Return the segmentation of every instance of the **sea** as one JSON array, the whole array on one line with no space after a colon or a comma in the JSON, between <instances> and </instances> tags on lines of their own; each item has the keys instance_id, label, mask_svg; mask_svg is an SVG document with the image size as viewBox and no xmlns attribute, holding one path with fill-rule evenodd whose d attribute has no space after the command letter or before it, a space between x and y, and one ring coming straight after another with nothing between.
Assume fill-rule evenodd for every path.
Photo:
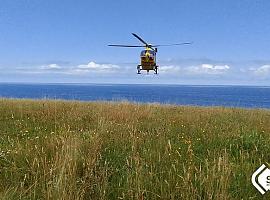
<instances>
[{"instance_id":1,"label":"sea","mask_svg":"<svg viewBox=\"0 0 270 200\"><path fill-rule=\"evenodd\" d=\"M22 83L18 84L12 83L0 83L0 98L17 98L40 99L58 99L69 100L92 101L127 101L139 103L154 103L180 105L205 106L243 107L244 108L270 108L270 87L254 86L239 86L187 85L162 85L140 84L30 84Z\"/></svg>"}]
</instances>

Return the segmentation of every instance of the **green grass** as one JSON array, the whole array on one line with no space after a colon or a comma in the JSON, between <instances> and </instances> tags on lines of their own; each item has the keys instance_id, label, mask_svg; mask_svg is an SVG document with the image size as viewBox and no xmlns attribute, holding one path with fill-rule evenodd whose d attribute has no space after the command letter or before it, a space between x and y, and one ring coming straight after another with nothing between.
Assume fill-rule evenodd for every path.
<instances>
[{"instance_id":1,"label":"green grass","mask_svg":"<svg viewBox=\"0 0 270 200\"><path fill-rule=\"evenodd\" d=\"M270 110L252 110L232 108L175 106L152 104L139 105L126 102L119 103L97 102L90 103L65 101L0 99L0 198L7 199L156 199L269 199L269 193L263 196L251 185L251 175L262 163L269 164L270 158Z\"/></svg>"}]
</instances>

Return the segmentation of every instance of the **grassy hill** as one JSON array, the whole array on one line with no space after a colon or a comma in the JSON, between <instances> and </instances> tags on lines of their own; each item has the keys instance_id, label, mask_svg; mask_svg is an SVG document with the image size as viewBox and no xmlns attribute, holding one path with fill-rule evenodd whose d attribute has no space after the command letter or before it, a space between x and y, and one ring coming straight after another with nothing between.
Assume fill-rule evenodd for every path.
<instances>
[{"instance_id":1,"label":"grassy hill","mask_svg":"<svg viewBox=\"0 0 270 200\"><path fill-rule=\"evenodd\" d=\"M269 199L270 195L263 196L251 185L251 174L263 163L268 164L270 160L270 110L252 110L232 108L175 106L152 104L134 104L126 102L119 103L97 102L86 103L82 102L39 100L20 100L0 99L0 198L6 199L155 199Z\"/></svg>"}]
</instances>

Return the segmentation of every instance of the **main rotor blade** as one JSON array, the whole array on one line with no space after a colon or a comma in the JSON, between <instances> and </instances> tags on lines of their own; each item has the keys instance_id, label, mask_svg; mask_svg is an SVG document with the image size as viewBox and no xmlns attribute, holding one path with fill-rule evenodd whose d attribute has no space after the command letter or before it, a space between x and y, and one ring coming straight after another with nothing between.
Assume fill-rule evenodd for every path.
<instances>
[{"instance_id":1,"label":"main rotor blade","mask_svg":"<svg viewBox=\"0 0 270 200\"><path fill-rule=\"evenodd\" d=\"M136 34L134 33L131 34L134 36L144 44L147 46L150 46L146 43L148 42L146 42L140 37Z\"/></svg>"},{"instance_id":2,"label":"main rotor blade","mask_svg":"<svg viewBox=\"0 0 270 200\"><path fill-rule=\"evenodd\" d=\"M107 46L116 47L146 47L143 45L120 45L110 44Z\"/></svg>"},{"instance_id":3,"label":"main rotor blade","mask_svg":"<svg viewBox=\"0 0 270 200\"><path fill-rule=\"evenodd\" d=\"M165 46L174 46L185 45L189 45L193 43L189 42L186 42L184 43L170 44L166 44L156 45L152 45L152 47L156 47Z\"/></svg>"}]
</instances>

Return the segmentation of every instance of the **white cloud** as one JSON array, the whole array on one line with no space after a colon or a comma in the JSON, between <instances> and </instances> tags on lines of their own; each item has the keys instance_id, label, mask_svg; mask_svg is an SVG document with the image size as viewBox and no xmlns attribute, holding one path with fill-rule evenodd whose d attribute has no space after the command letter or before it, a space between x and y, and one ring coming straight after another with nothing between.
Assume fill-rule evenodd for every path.
<instances>
[{"instance_id":1,"label":"white cloud","mask_svg":"<svg viewBox=\"0 0 270 200\"><path fill-rule=\"evenodd\" d=\"M87 64L82 64L74 67L67 72L67 74L71 74L76 75L74 74L81 75L91 73L102 73L104 74L109 73L113 73L117 71L120 67L118 65L110 64L99 64L92 61Z\"/></svg>"},{"instance_id":2,"label":"white cloud","mask_svg":"<svg viewBox=\"0 0 270 200\"><path fill-rule=\"evenodd\" d=\"M48 70L57 70L62 69L62 67L56 64L51 64L42 66L41 65L41 69Z\"/></svg>"},{"instance_id":3,"label":"white cloud","mask_svg":"<svg viewBox=\"0 0 270 200\"><path fill-rule=\"evenodd\" d=\"M62 67L56 64L52 64L39 67L42 71L39 70L40 73L47 71L53 71L59 73L73 75L78 75L90 73L99 73L97 72L103 73L107 73L114 72L121 67L117 66L119 65L109 64L99 64L92 61L87 64L83 64L72 66L68 66Z\"/></svg>"},{"instance_id":4,"label":"white cloud","mask_svg":"<svg viewBox=\"0 0 270 200\"><path fill-rule=\"evenodd\" d=\"M77 69L84 70L88 70L103 71L110 71L115 70L121 68L117 65L111 64L99 64L92 61L91 62L85 65L79 65L78 64Z\"/></svg>"},{"instance_id":5,"label":"white cloud","mask_svg":"<svg viewBox=\"0 0 270 200\"><path fill-rule=\"evenodd\" d=\"M168 65L166 66L160 66L159 68L159 72L172 73L179 72L181 69L181 67L174 65Z\"/></svg>"},{"instance_id":6,"label":"white cloud","mask_svg":"<svg viewBox=\"0 0 270 200\"><path fill-rule=\"evenodd\" d=\"M270 74L270 65L263 65L263 66L256 68L250 68L250 70L254 72L255 75L262 76L266 76Z\"/></svg>"},{"instance_id":7,"label":"white cloud","mask_svg":"<svg viewBox=\"0 0 270 200\"><path fill-rule=\"evenodd\" d=\"M203 65L196 66L186 67L185 70L190 73L195 74L222 74L228 71L231 68L227 65L221 65L205 64L201 64Z\"/></svg>"},{"instance_id":8,"label":"white cloud","mask_svg":"<svg viewBox=\"0 0 270 200\"><path fill-rule=\"evenodd\" d=\"M269 85L270 71L270 65L269 61L260 61L259 63L254 61L238 62L209 60L205 59L199 60L174 60L168 59L168 61L159 62L160 66L159 71L160 76L154 78L152 83L157 83L156 80L161 82L190 83L217 84L222 83L235 84L240 84ZM52 61L51 64L39 63L28 63L15 66L6 67L1 66L0 76L4 77L8 74L14 74L14 77L29 77L37 80L46 77L46 80L53 82L54 80L59 81L92 81L90 82L112 80L119 83L122 82L128 83L127 79L134 82L138 81L143 83L153 79L149 76L140 76L136 74L136 64L134 63L117 64L107 63L99 63L94 61L87 63L76 63Z\"/></svg>"}]
</instances>

